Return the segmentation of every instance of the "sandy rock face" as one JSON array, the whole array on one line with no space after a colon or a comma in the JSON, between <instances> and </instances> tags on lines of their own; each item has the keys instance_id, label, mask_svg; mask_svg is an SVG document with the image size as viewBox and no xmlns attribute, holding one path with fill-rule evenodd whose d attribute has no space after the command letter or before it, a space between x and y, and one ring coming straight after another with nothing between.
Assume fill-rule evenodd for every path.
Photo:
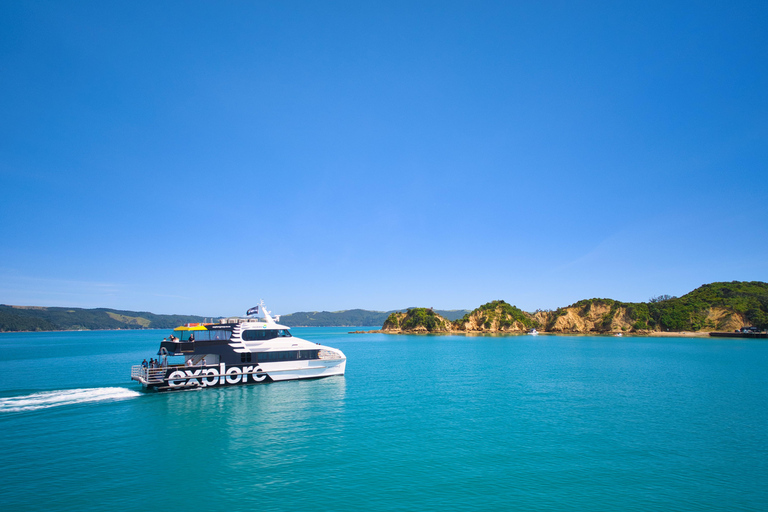
<instances>
[{"instance_id":1,"label":"sandy rock face","mask_svg":"<svg viewBox=\"0 0 768 512\"><path fill-rule=\"evenodd\" d=\"M641 333L662 332L659 327L640 330L635 329L637 318L631 317L626 306L613 305L596 300L584 306L571 306L552 312L538 313L534 316L544 327L544 332L567 333L583 333L598 332L602 333L617 332L634 332ZM728 309L715 307L708 310L702 331L714 330L729 331L737 329L746 324L744 316Z\"/></svg>"},{"instance_id":2,"label":"sandy rock face","mask_svg":"<svg viewBox=\"0 0 768 512\"><path fill-rule=\"evenodd\" d=\"M587 332L590 328L581 316L578 315L574 308L565 308L565 313L559 315L551 326L547 328L547 332Z\"/></svg>"},{"instance_id":3,"label":"sandy rock face","mask_svg":"<svg viewBox=\"0 0 768 512\"><path fill-rule=\"evenodd\" d=\"M623 331L630 331L634 322L629 316L625 307L620 307L616 312L611 322L610 331L614 332Z\"/></svg>"},{"instance_id":4,"label":"sandy rock face","mask_svg":"<svg viewBox=\"0 0 768 512\"><path fill-rule=\"evenodd\" d=\"M406 313L392 313L386 320L382 327L382 331L392 333L397 333L402 332L401 326L405 317L406 317Z\"/></svg>"},{"instance_id":5,"label":"sandy rock face","mask_svg":"<svg viewBox=\"0 0 768 512\"><path fill-rule=\"evenodd\" d=\"M473 311L464 322L459 321L454 324L455 329L462 332L512 333L520 333L525 332L529 329L523 323L505 311L505 307L509 309L509 305L505 303L494 308L488 309L483 309L479 308ZM532 315L520 312L531 320L532 325L536 325Z\"/></svg>"},{"instance_id":6,"label":"sandy rock face","mask_svg":"<svg viewBox=\"0 0 768 512\"><path fill-rule=\"evenodd\" d=\"M538 311L532 315L534 322L543 327L543 326L547 325L549 319L552 313L551 311Z\"/></svg>"},{"instance_id":7,"label":"sandy rock face","mask_svg":"<svg viewBox=\"0 0 768 512\"><path fill-rule=\"evenodd\" d=\"M632 320L629 316L625 307L617 307L614 312L609 304L595 302L585 307L568 307L555 312L547 313L547 321L542 323L549 326L547 330L551 332L570 333L606 332L629 331L632 327ZM550 320L555 317L554 323Z\"/></svg>"},{"instance_id":8,"label":"sandy rock face","mask_svg":"<svg viewBox=\"0 0 768 512\"><path fill-rule=\"evenodd\" d=\"M744 316L737 312L733 312L723 308L714 307L710 309L705 322L719 331L732 331L737 330L748 324L748 323Z\"/></svg>"}]
</instances>

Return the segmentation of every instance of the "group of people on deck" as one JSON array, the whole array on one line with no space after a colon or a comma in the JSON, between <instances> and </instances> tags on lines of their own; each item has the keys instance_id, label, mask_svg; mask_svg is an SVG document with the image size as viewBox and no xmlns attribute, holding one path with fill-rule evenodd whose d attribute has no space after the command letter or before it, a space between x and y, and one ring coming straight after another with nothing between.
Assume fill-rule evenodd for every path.
<instances>
[{"instance_id":1,"label":"group of people on deck","mask_svg":"<svg viewBox=\"0 0 768 512\"><path fill-rule=\"evenodd\" d=\"M152 357L148 363L146 359L145 358L142 362L141 366L144 368L152 368L152 369L161 367L161 364L159 360L155 360Z\"/></svg>"},{"instance_id":2,"label":"group of people on deck","mask_svg":"<svg viewBox=\"0 0 768 512\"><path fill-rule=\"evenodd\" d=\"M179 341L179 338L178 338L172 334L168 338L164 338L163 341L173 341L171 342ZM186 341L189 342L194 342L195 340L194 333L192 333ZM218 338L219 337L215 338L218 339Z\"/></svg>"}]
</instances>

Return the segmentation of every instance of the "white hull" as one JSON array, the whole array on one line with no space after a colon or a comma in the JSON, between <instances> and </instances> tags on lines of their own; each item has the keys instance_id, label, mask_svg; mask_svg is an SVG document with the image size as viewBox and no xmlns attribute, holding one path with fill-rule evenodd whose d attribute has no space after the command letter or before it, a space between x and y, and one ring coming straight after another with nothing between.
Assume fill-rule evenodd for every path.
<instances>
[{"instance_id":1,"label":"white hull","mask_svg":"<svg viewBox=\"0 0 768 512\"><path fill-rule=\"evenodd\" d=\"M304 379L312 379L343 375L345 371L346 359L332 361L322 360L274 362L255 365L237 365L229 366L224 363L195 367L173 366L166 368L149 369L136 366L132 367L132 379L138 381L146 388L160 391L241 385Z\"/></svg>"},{"instance_id":2,"label":"white hull","mask_svg":"<svg viewBox=\"0 0 768 512\"><path fill-rule=\"evenodd\" d=\"M345 371L346 359L338 362L322 361L306 361L271 363L260 364L263 370L273 381L280 381L313 378L319 378L338 375L343 375ZM296 364L298 363L307 363L305 364Z\"/></svg>"}]
</instances>

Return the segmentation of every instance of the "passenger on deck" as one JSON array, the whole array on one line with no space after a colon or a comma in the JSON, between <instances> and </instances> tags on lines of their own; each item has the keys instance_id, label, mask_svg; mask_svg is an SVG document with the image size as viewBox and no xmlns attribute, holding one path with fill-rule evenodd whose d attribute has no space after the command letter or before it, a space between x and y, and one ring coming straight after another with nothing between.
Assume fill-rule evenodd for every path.
<instances>
[{"instance_id":1,"label":"passenger on deck","mask_svg":"<svg viewBox=\"0 0 768 512\"><path fill-rule=\"evenodd\" d=\"M195 340L194 333L192 333L189 338L189 342L194 342Z\"/></svg>"},{"instance_id":2,"label":"passenger on deck","mask_svg":"<svg viewBox=\"0 0 768 512\"><path fill-rule=\"evenodd\" d=\"M141 364L141 365L143 368L147 368L148 367L148 363L147 363L146 359L144 359Z\"/></svg>"},{"instance_id":3,"label":"passenger on deck","mask_svg":"<svg viewBox=\"0 0 768 512\"><path fill-rule=\"evenodd\" d=\"M207 366L205 357L204 356L201 361L201 365L203 366Z\"/></svg>"}]
</instances>

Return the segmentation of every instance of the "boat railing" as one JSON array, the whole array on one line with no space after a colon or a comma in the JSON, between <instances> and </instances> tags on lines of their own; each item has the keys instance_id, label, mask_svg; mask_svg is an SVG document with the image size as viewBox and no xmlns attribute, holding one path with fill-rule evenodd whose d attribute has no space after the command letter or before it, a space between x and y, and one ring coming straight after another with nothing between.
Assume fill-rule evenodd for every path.
<instances>
[{"instance_id":1,"label":"boat railing","mask_svg":"<svg viewBox=\"0 0 768 512\"><path fill-rule=\"evenodd\" d=\"M163 382L166 373L166 369L162 367L156 368L151 368L140 365L134 365L131 369L131 376L132 380L136 380L143 383L158 383Z\"/></svg>"}]
</instances>

